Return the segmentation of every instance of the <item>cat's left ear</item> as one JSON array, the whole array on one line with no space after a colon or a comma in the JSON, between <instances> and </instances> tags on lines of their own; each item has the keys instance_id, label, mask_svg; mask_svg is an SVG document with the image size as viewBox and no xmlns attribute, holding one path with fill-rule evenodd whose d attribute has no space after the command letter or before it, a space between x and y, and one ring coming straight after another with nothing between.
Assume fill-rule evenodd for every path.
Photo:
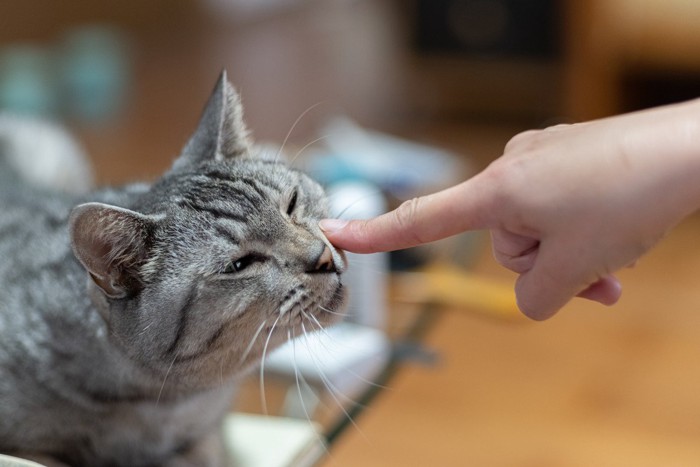
<instances>
[{"instance_id":1,"label":"cat's left ear","mask_svg":"<svg viewBox=\"0 0 700 467\"><path fill-rule=\"evenodd\" d=\"M129 210L99 203L88 203L76 206L70 214L69 226L72 245L75 255L85 268L93 281L109 298L118 299L127 297L136 292L141 285L140 268L147 257L156 223L156 219Z\"/></svg>"},{"instance_id":2,"label":"cat's left ear","mask_svg":"<svg viewBox=\"0 0 700 467\"><path fill-rule=\"evenodd\" d=\"M175 169L188 165L211 160L223 160L247 155L250 150L250 144L246 127L243 121L243 112L239 95L228 81L226 71L223 71L206 105L196 130L184 148L180 156L175 163Z\"/></svg>"}]
</instances>

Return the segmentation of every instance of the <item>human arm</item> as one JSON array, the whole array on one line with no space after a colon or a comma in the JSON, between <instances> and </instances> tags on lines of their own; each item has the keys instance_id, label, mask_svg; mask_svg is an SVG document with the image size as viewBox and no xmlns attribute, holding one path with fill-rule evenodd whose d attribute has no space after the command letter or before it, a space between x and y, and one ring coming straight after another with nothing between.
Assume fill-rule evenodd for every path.
<instances>
[{"instance_id":1,"label":"human arm","mask_svg":"<svg viewBox=\"0 0 700 467\"><path fill-rule=\"evenodd\" d=\"M400 249L447 237L467 230L489 229L492 234L494 255L498 263L520 274L515 286L518 305L525 314L535 319L547 319L577 295L611 305L620 298L620 286L612 273L633 263L661 239L668 230L700 206L700 100L585 123L561 126L519 134L508 143L502 156L481 173L462 183L437 193L406 202L394 211L367 221L322 222L322 227L330 241L341 248L362 253Z\"/></svg>"}]
</instances>

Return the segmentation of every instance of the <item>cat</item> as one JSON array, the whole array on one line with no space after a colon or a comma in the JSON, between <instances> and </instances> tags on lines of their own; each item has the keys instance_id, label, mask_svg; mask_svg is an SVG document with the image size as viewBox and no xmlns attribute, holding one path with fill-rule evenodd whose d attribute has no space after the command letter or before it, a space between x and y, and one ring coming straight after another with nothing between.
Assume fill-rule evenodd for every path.
<instances>
[{"instance_id":1,"label":"cat","mask_svg":"<svg viewBox=\"0 0 700 467\"><path fill-rule=\"evenodd\" d=\"M139 184L97 191L78 197L35 187L19 179L0 152L0 382L0 452L54 466L228 466L220 431L238 380L270 350L306 328L331 325L339 316L347 296L340 277L345 267L344 255L327 241L316 224L329 214L323 189L302 172L291 169L278 160L258 156L243 121L240 98L223 72L207 103L198 126L169 171L151 185Z\"/></svg>"}]
</instances>

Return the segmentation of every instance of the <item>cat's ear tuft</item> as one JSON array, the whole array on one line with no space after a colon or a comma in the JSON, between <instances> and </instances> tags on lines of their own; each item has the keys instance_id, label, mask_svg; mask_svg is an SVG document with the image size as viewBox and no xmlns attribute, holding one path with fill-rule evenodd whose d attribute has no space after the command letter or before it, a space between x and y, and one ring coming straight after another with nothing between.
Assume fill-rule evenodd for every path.
<instances>
[{"instance_id":1,"label":"cat's ear tuft","mask_svg":"<svg viewBox=\"0 0 700 467\"><path fill-rule=\"evenodd\" d=\"M239 95L228 81L226 71L223 71L206 105L196 130L184 148L181 155L175 163L175 168L209 160L223 160L247 155L250 149L248 132L243 121L243 111Z\"/></svg>"},{"instance_id":2,"label":"cat's ear tuft","mask_svg":"<svg viewBox=\"0 0 700 467\"><path fill-rule=\"evenodd\" d=\"M109 298L119 299L133 295L141 286L139 271L140 267L146 259L156 221L150 217L125 209L98 203L86 203L75 207L71 213L69 223L72 247L75 255L85 268L93 281Z\"/></svg>"}]
</instances>

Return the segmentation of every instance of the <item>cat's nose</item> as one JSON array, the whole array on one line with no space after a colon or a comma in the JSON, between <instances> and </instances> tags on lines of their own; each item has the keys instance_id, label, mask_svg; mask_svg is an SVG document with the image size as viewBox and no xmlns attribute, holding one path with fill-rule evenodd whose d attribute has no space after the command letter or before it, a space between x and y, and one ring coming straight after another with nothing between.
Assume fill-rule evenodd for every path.
<instances>
[{"instance_id":1,"label":"cat's nose","mask_svg":"<svg viewBox=\"0 0 700 467\"><path fill-rule=\"evenodd\" d=\"M334 264L332 252L328 246L324 245L323 251L321 252L320 256L316 259L315 264L312 269L307 272L314 273L332 273L336 272L335 264Z\"/></svg>"}]
</instances>

